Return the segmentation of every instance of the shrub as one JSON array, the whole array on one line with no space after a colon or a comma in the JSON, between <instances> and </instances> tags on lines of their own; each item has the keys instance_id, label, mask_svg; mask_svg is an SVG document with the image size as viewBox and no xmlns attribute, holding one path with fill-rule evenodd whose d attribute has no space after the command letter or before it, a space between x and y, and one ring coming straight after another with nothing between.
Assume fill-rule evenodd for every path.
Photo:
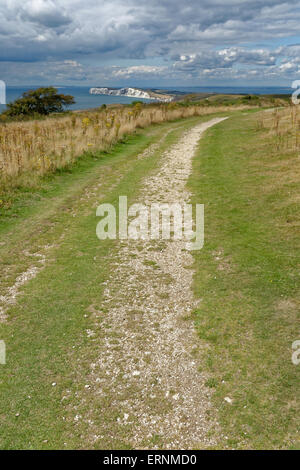
<instances>
[{"instance_id":1,"label":"shrub","mask_svg":"<svg viewBox=\"0 0 300 470\"><path fill-rule=\"evenodd\" d=\"M45 87L43 88L39 88L35 90L30 90L22 94L22 97L7 105L7 109L2 114L6 117L13 117L32 116L36 114L41 115L48 115L52 113L59 113L64 111L64 107L75 103L73 96L60 94L58 93L56 88L52 87Z\"/></svg>"}]
</instances>

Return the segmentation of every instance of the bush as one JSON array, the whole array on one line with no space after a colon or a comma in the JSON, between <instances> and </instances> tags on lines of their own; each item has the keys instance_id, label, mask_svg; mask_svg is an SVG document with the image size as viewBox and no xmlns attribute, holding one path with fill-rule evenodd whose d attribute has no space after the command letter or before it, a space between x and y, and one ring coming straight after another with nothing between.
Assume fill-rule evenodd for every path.
<instances>
[{"instance_id":1,"label":"bush","mask_svg":"<svg viewBox=\"0 0 300 470\"><path fill-rule=\"evenodd\" d=\"M22 97L7 105L7 109L1 114L7 117L18 117L40 115L48 115L52 113L59 113L64 111L64 107L75 103L73 96L60 94L58 93L56 88L52 87L44 87L34 90L30 90L22 94Z\"/></svg>"}]
</instances>

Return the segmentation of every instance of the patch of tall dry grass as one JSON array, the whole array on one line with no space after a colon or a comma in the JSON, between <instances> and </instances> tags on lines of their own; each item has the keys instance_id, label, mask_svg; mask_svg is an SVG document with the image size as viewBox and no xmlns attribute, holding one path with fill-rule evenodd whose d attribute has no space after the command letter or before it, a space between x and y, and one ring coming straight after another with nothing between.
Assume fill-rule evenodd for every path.
<instances>
[{"instance_id":1,"label":"patch of tall dry grass","mask_svg":"<svg viewBox=\"0 0 300 470\"><path fill-rule=\"evenodd\" d=\"M300 148L300 105L292 105L284 108L278 108L261 113L259 115L257 123L259 129L266 129L271 137L275 148L278 151L298 151Z\"/></svg>"},{"instance_id":2,"label":"patch of tall dry grass","mask_svg":"<svg viewBox=\"0 0 300 470\"><path fill-rule=\"evenodd\" d=\"M195 116L199 116L229 109L225 107L212 107L206 108L198 105L185 107L172 104L150 105L144 106L138 103L134 106L115 108L90 112L73 113L69 116L26 122L14 122L0 125L0 182L13 184L17 176L27 174L43 175L49 172L64 167L72 162L86 151L106 150L123 137L138 128L143 128L152 124Z\"/></svg>"}]
</instances>

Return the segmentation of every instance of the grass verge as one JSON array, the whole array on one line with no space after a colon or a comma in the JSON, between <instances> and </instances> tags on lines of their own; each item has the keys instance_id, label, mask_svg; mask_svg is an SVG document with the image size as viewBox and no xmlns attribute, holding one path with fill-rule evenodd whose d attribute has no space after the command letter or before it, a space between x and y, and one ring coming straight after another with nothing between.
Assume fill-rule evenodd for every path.
<instances>
[{"instance_id":1,"label":"grass verge","mask_svg":"<svg viewBox=\"0 0 300 470\"><path fill-rule=\"evenodd\" d=\"M189 184L193 194L194 202L205 203L205 244L203 249L195 255L196 274L194 284L195 293L201 300L200 306L195 312L195 322L198 334L209 346L203 360L203 369L210 373L208 384L214 391L214 404L218 410L225 438L220 440L220 447L261 449L266 448L297 448L299 444L298 424L299 416L299 382L300 366L292 365L292 342L299 338L300 274L299 203L300 159L294 152L276 152L267 131L258 129L256 114L232 118L209 130L200 143Z\"/></svg>"},{"instance_id":2,"label":"grass verge","mask_svg":"<svg viewBox=\"0 0 300 470\"><path fill-rule=\"evenodd\" d=\"M38 265L35 254L44 254L46 258L45 268L36 277L24 285L16 303L11 305L6 323L0 324L0 338L5 340L7 348L7 365L1 365L0 391L1 395L0 412L0 448L5 449L26 449L93 448L89 435L89 420L93 420L97 425L100 437L97 442L97 448L128 448L129 437L116 432L116 411L109 405L115 397L113 389L104 397L98 396L93 389L85 388L92 364L99 359L99 348L105 347L105 341L91 307L103 302L104 282L114 268L112 260L118 258L115 241L100 242L96 237L95 231L98 220L95 215L97 205L103 202L117 203L120 194L127 194L130 201L134 200L139 190L143 177L158 166L163 151L178 139L184 130L199 122L199 117L183 121L165 124L146 130L140 135L130 138L126 145L119 144L108 154L100 153L83 160L70 169L70 173L55 175L52 180L45 180L45 186L36 192L36 198L28 197L26 207L22 208L22 198L17 198L14 203L16 218L7 213L1 236L2 291L10 286L18 275L34 265ZM155 141L160 145L148 158L136 159L137 155ZM90 334L97 331L97 336Z\"/></svg>"}]
</instances>

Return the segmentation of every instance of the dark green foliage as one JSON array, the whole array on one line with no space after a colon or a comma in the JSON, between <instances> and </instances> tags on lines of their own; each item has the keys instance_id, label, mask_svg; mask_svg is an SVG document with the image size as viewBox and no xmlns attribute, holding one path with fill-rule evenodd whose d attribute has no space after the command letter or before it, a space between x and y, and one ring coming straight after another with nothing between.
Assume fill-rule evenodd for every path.
<instances>
[{"instance_id":1,"label":"dark green foliage","mask_svg":"<svg viewBox=\"0 0 300 470\"><path fill-rule=\"evenodd\" d=\"M3 114L8 117L25 116L32 116L36 114L41 115L48 115L52 113L59 113L64 111L64 107L75 103L73 96L69 95L59 94L56 88L52 87L43 87L35 90L30 90L22 94L22 97L7 105L7 109Z\"/></svg>"}]
</instances>

